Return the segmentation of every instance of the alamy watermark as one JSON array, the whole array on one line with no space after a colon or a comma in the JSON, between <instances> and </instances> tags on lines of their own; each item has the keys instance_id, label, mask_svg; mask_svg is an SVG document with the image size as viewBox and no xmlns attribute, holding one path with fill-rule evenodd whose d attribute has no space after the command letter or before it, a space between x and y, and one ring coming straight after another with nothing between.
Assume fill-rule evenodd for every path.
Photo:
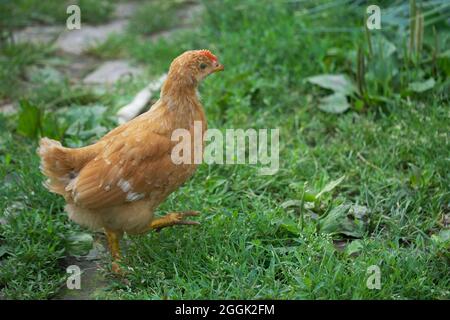
<instances>
[{"instance_id":1,"label":"alamy watermark","mask_svg":"<svg viewBox=\"0 0 450 320\"><path fill-rule=\"evenodd\" d=\"M371 5L367 7L366 12L369 16L367 19L366 23L367 29L372 30L377 29L381 29L381 11L379 6L377 5Z\"/></svg>"},{"instance_id":2,"label":"alamy watermark","mask_svg":"<svg viewBox=\"0 0 450 320\"><path fill-rule=\"evenodd\" d=\"M208 164L240 164L261 165L265 167L259 168L259 175L273 175L279 170L279 129L245 129L225 129L225 136L219 129L208 129L202 134L202 121L194 121L193 132L186 129L177 129L173 131L171 138L172 142L178 142L172 150L171 157L174 164L200 164L204 162Z\"/></svg>"},{"instance_id":3,"label":"alamy watermark","mask_svg":"<svg viewBox=\"0 0 450 320\"><path fill-rule=\"evenodd\" d=\"M68 289L73 290L80 290L81 288L81 270L79 266L75 265L71 265L67 267L66 272L71 275L69 275L66 281L66 285Z\"/></svg>"},{"instance_id":4,"label":"alamy watermark","mask_svg":"<svg viewBox=\"0 0 450 320\"><path fill-rule=\"evenodd\" d=\"M81 29L81 10L79 6L77 5L71 5L67 7L66 12L66 13L70 15L67 19L66 22L66 26L68 30Z\"/></svg>"},{"instance_id":5,"label":"alamy watermark","mask_svg":"<svg viewBox=\"0 0 450 320\"><path fill-rule=\"evenodd\" d=\"M366 272L369 276L366 281L366 285L368 289L373 290L375 289L380 290L381 288L381 271L378 265L372 265L368 267Z\"/></svg>"}]
</instances>

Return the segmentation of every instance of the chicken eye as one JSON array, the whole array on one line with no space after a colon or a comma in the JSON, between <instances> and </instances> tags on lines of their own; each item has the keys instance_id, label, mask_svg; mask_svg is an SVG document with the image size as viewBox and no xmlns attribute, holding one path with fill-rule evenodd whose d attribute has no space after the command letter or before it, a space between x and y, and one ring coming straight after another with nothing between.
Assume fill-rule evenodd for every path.
<instances>
[{"instance_id":1,"label":"chicken eye","mask_svg":"<svg viewBox=\"0 0 450 320\"><path fill-rule=\"evenodd\" d=\"M205 63L202 63L199 65L200 69L204 70L207 66Z\"/></svg>"}]
</instances>

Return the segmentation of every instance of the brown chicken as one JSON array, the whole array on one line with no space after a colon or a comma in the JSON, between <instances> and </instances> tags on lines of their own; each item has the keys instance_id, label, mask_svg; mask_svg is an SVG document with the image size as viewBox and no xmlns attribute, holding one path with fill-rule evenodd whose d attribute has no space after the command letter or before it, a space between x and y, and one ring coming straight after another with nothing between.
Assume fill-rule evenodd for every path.
<instances>
[{"instance_id":1,"label":"brown chicken","mask_svg":"<svg viewBox=\"0 0 450 320\"><path fill-rule=\"evenodd\" d=\"M201 121L202 136L207 126L204 111L198 97L197 86L207 76L224 68L209 50L192 50L182 54L172 62L167 78L161 89L160 98L149 111L126 123L112 130L96 143L82 148L73 149L63 147L59 142L45 138L41 139L38 151L41 158L41 170L48 178L45 184L50 191L64 196L67 203L66 210L71 220L95 230L104 229L109 244L113 260L112 268L113 272L119 273L120 248L119 242L124 232L131 234L138 234L175 225L194 225L199 223L185 219L190 216L197 216L198 212L190 211L169 213L159 219L154 216L154 211L164 200L193 174L196 168L195 162L175 164L171 157L172 150L178 141L171 141L172 132L177 129L185 129L189 131L193 140L194 121Z\"/></svg>"}]
</instances>

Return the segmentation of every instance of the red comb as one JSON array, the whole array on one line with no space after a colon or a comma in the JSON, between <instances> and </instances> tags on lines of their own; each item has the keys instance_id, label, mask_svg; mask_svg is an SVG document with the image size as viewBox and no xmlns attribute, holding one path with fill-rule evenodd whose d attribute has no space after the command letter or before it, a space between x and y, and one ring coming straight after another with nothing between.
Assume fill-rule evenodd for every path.
<instances>
[{"instance_id":1,"label":"red comb","mask_svg":"<svg viewBox=\"0 0 450 320\"><path fill-rule=\"evenodd\" d=\"M200 54L201 54L207 57L213 61L217 61L217 57L208 50L200 50Z\"/></svg>"}]
</instances>

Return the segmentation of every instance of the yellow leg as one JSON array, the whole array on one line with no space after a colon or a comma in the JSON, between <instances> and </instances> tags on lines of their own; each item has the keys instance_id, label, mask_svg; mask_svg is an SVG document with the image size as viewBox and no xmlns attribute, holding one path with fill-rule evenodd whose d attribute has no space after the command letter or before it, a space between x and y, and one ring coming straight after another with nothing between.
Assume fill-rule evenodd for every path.
<instances>
[{"instance_id":1,"label":"yellow leg","mask_svg":"<svg viewBox=\"0 0 450 320\"><path fill-rule=\"evenodd\" d=\"M122 272L119 266L118 262L119 262L121 257L120 252L120 239L122 235L121 233L120 233L105 229L105 232L110 250L112 258L112 271L117 274L121 274Z\"/></svg>"},{"instance_id":2,"label":"yellow leg","mask_svg":"<svg viewBox=\"0 0 450 320\"><path fill-rule=\"evenodd\" d=\"M184 220L190 216L198 216L200 212L192 211L188 211L184 212L175 212L169 213L162 217L152 220L148 228L149 229L157 230L158 231L165 227L177 225L199 225L200 223L196 221L188 220Z\"/></svg>"}]
</instances>

